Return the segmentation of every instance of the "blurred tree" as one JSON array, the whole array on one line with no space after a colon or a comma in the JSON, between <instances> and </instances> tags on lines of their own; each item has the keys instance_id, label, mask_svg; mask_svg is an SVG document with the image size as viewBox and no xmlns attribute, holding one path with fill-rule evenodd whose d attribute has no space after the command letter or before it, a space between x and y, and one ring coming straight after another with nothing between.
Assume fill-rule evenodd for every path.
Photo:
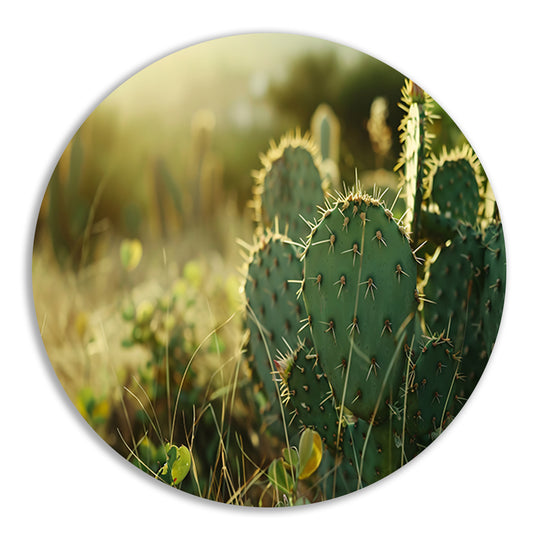
<instances>
[{"instance_id":1,"label":"blurred tree","mask_svg":"<svg viewBox=\"0 0 533 533\"><path fill-rule=\"evenodd\" d=\"M387 123L392 132L396 132L401 120L402 112L397 105L400 99L404 76L389 66L365 54L355 67L345 72L341 84L338 111L344 133L344 141L354 158L354 165L363 170L374 168L375 157L366 127L372 103L376 97L382 97L389 103ZM393 135L391 149L387 158L383 160L383 167L389 170L393 168L397 160L400 149L398 135Z\"/></svg>"},{"instance_id":2,"label":"blurred tree","mask_svg":"<svg viewBox=\"0 0 533 533\"><path fill-rule=\"evenodd\" d=\"M267 97L278 111L282 114L289 114L296 118L299 124L303 129L307 129L317 105L324 102L332 104L338 100L340 86L341 70L337 54L333 51L320 54L310 53L296 58L289 67L288 75L285 80L271 84L268 90Z\"/></svg>"}]
</instances>

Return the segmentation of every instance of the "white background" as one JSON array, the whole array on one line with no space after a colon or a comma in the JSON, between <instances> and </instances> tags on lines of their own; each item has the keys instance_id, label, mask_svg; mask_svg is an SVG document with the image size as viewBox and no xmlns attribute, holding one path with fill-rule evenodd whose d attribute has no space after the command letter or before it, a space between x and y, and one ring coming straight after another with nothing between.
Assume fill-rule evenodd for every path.
<instances>
[{"instance_id":1,"label":"white background","mask_svg":"<svg viewBox=\"0 0 533 533\"><path fill-rule=\"evenodd\" d=\"M5 2L0 17L0 90L2 115L0 121L2 286L0 306L1 341L0 523L3 531L118 531L214 529L218 532L252 528L258 531L299 528L305 531L333 531L346 528L355 531L446 531L489 530L524 531L531 526L532 437L533 431L531 392L533 377L531 327L533 260L530 250L531 230L533 91L531 71L531 18L525 1L489 2L364 2L330 1L208 2L113 1L71 2L50 0L46 2ZM260 31L279 31L312 35L357 48L382 60L422 85L450 114L473 145L493 185L504 222L508 264L508 287L503 322L493 356L478 388L453 426L423 455L387 479L355 495L297 510L241 510L180 494L152 480L118 457L82 420L57 381L40 340L33 307L31 284L31 257L33 232L40 201L55 163L79 125L111 90L151 62L176 50L211 38Z\"/></svg>"}]
</instances>

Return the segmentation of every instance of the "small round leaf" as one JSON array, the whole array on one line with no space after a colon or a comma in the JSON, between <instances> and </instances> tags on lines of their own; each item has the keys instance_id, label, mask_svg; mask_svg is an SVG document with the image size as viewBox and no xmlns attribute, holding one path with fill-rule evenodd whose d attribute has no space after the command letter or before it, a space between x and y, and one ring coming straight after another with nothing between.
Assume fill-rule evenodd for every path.
<instances>
[{"instance_id":1,"label":"small round leaf","mask_svg":"<svg viewBox=\"0 0 533 533\"><path fill-rule=\"evenodd\" d=\"M301 436L299 445L300 469L299 479L304 479L310 476L318 467L322 458L322 441L320 436L316 431L306 428Z\"/></svg>"}]
</instances>

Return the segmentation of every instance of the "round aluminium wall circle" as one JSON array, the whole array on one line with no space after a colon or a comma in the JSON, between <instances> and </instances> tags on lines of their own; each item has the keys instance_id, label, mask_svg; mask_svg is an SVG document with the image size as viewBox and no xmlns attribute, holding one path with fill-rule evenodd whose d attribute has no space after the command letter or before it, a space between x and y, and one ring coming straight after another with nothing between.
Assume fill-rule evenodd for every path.
<instances>
[{"instance_id":1,"label":"round aluminium wall circle","mask_svg":"<svg viewBox=\"0 0 533 533\"><path fill-rule=\"evenodd\" d=\"M386 65L355 50L313 38L284 34L255 34L217 39L177 52L144 69L111 93L80 127L57 163L41 206L35 236L33 259L34 301L44 344L59 380L83 417L113 449L151 476L171 486L203 498L236 505L287 506L322 501L355 492L387 476L422 452L450 425L472 393L491 355L501 318L505 291L505 248L499 212L490 184L474 151L447 113L421 87Z\"/></svg>"}]
</instances>

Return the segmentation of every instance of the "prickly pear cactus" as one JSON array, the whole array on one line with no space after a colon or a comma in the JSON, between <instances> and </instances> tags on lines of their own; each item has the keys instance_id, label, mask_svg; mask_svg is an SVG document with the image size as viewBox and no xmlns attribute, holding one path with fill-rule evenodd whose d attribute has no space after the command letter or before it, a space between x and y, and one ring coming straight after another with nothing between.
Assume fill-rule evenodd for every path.
<instances>
[{"instance_id":1,"label":"prickly pear cactus","mask_svg":"<svg viewBox=\"0 0 533 533\"><path fill-rule=\"evenodd\" d=\"M427 281L424 291L427 300L424 304L424 312L426 324L431 331L444 334L453 339L461 358L460 375L462 381L457 387L457 395L463 403L471 394L487 364L497 332L502 310L505 282L505 253L501 236L495 226L489 226L484 236L480 229L475 228L468 224L459 224L454 238L448 246L441 249L428 264ZM501 255L503 261L494 264L492 260ZM491 303L494 299L494 314ZM494 243L493 249L488 243Z\"/></svg>"},{"instance_id":2,"label":"prickly pear cactus","mask_svg":"<svg viewBox=\"0 0 533 533\"><path fill-rule=\"evenodd\" d=\"M296 418L301 426L315 429L321 436L323 441L330 450L335 451L340 449L344 429L329 382L318 361L314 348L307 348L302 342L296 350L286 354L275 361L280 376L283 384L282 395L292 417Z\"/></svg>"},{"instance_id":3,"label":"prickly pear cactus","mask_svg":"<svg viewBox=\"0 0 533 533\"><path fill-rule=\"evenodd\" d=\"M481 296L484 340L488 351L492 351L498 331L502 316L505 292L506 280L506 254L502 228L501 223L495 223L488 227L485 234L484 243L485 250L484 255L484 266L483 270L485 275L483 291Z\"/></svg>"},{"instance_id":4,"label":"prickly pear cactus","mask_svg":"<svg viewBox=\"0 0 533 533\"><path fill-rule=\"evenodd\" d=\"M438 158L431 151L434 103L428 95L409 81L402 91L401 107L407 112L399 130L403 146L397 169L402 169L393 207L387 209L379 192L368 195L360 187L323 199L324 188L308 138L286 137L264 157L265 168L257 175L254 204L258 229L275 227L259 240L249 262L246 288L251 365L270 405L282 420L288 442L304 427L316 430L328 450L321 466L325 493L333 497L374 483L402 466L431 444L454 419L478 382L490 355L501 318L505 291L505 250L498 210L481 167L470 146L443 152ZM402 192L408 209L398 220L392 210ZM316 136L327 144L329 132L322 121ZM286 237L278 236L278 220L282 231L287 231ZM416 256L423 247L425 261Z\"/></svg>"},{"instance_id":5,"label":"prickly pear cactus","mask_svg":"<svg viewBox=\"0 0 533 533\"><path fill-rule=\"evenodd\" d=\"M424 293L427 300L424 305L425 320L431 331L439 333L444 332L460 346L465 342L475 341L475 335L479 307L480 303L481 283L480 275L483 261L482 235L480 231L467 224L462 224L457 229L454 238L448 246L440 249L437 253L427 264L426 283L424 289Z\"/></svg>"},{"instance_id":6,"label":"prickly pear cactus","mask_svg":"<svg viewBox=\"0 0 533 533\"><path fill-rule=\"evenodd\" d=\"M318 106L313 115L311 121L311 128L312 136L319 148L320 159L319 168L322 176L336 189L340 189L339 162L340 140L340 123L338 118L329 105L323 103Z\"/></svg>"},{"instance_id":7,"label":"prickly pear cactus","mask_svg":"<svg viewBox=\"0 0 533 533\"><path fill-rule=\"evenodd\" d=\"M406 234L379 200L362 193L352 192L339 198L323 211L322 218L312 230L304 254L304 278L301 289L308 317L308 322L319 361L326 373L338 401L357 416L367 420L384 418L388 412L388 404L398 391L405 365L403 356L404 344L410 340L416 307L416 263Z\"/></svg>"},{"instance_id":8,"label":"prickly pear cactus","mask_svg":"<svg viewBox=\"0 0 533 533\"><path fill-rule=\"evenodd\" d=\"M401 184L407 207L407 215L404 222L411 230L414 235L414 242L418 242L418 232L420 228L420 223L419 219L424 189L424 181L427 175L431 144L434 135L430 131L430 126L438 116L434 112L434 103L431 97L410 80L407 80L401 92L401 100L398 105L405 113L400 126L400 141L402 145L402 151L395 170L400 170Z\"/></svg>"},{"instance_id":9,"label":"prickly pear cactus","mask_svg":"<svg viewBox=\"0 0 533 533\"><path fill-rule=\"evenodd\" d=\"M479 188L481 180L479 163L471 148L466 144L462 149L455 149L449 152L444 148L440 158L434 157L431 163L425 186L426 194L430 192L429 196L431 201L437 205L440 213L445 219L472 224L476 223L480 201L480 195Z\"/></svg>"},{"instance_id":10,"label":"prickly pear cactus","mask_svg":"<svg viewBox=\"0 0 533 533\"><path fill-rule=\"evenodd\" d=\"M357 419L349 423L346 428L343 448L345 461L353 468L353 477L356 482L356 488L362 488L382 479L400 467L402 463L402 449L400 432L401 428L400 423L395 418L391 417L379 425L372 425L362 419Z\"/></svg>"},{"instance_id":11,"label":"prickly pear cactus","mask_svg":"<svg viewBox=\"0 0 533 533\"><path fill-rule=\"evenodd\" d=\"M259 229L272 227L277 217L280 231L287 234L293 241L298 242L306 237L310 229L305 220L312 221L317 217L317 207L323 203L326 184L322 179L318 170L317 149L308 136L301 136L297 134L292 136L284 136L277 147L273 143L266 156L262 156L263 169L259 172L254 174L255 183L253 206Z\"/></svg>"},{"instance_id":12,"label":"prickly pear cactus","mask_svg":"<svg viewBox=\"0 0 533 533\"><path fill-rule=\"evenodd\" d=\"M406 425L411 437L415 439L418 446L425 447L433 441L451 421L456 413L460 410L461 405L457 396L457 385L460 378L460 352L456 350L450 339L443 334L437 334L419 340L419 345L415 347L414 364L411 374L410 393L408 397L407 416Z\"/></svg>"},{"instance_id":13,"label":"prickly pear cactus","mask_svg":"<svg viewBox=\"0 0 533 533\"><path fill-rule=\"evenodd\" d=\"M250 331L249 349L247 353L248 362L265 399L264 411L271 414L267 424L282 420L285 416L282 406L280 387L273 377L277 369L274 362L281 355L296 349L301 343L305 343L304 336L299 337L300 322L304 316L302 303L296 299L297 282L302 276L302 265L298 259L296 250L282 234L269 232L261 237L252 252L247 269L245 288L246 302L246 324Z\"/></svg>"}]
</instances>

